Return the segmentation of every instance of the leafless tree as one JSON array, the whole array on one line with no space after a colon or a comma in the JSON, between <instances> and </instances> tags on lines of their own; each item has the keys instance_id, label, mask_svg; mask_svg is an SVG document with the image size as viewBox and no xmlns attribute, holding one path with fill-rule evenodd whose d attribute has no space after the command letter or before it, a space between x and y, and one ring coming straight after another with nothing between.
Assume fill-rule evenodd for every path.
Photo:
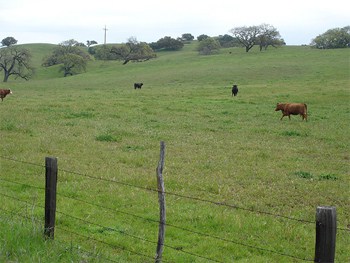
<instances>
[{"instance_id":1,"label":"leafless tree","mask_svg":"<svg viewBox=\"0 0 350 263\"><path fill-rule=\"evenodd\" d=\"M4 77L3 82L7 82L10 76L15 76L15 78L21 78L27 80L32 76L34 72L34 68L30 64L31 55L28 49L20 48L14 46L4 48L0 49L0 72L3 71L4 73Z\"/></svg>"}]
</instances>

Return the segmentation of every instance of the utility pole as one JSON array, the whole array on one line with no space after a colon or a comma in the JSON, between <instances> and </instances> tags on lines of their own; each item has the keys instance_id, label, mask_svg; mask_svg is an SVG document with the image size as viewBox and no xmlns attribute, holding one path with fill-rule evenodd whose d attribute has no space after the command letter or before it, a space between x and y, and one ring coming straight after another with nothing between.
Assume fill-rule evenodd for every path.
<instances>
[{"instance_id":1,"label":"utility pole","mask_svg":"<svg viewBox=\"0 0 350 263\"><path fill-rule=\"evenodd\" d=\"M104 44L106 44L106 33L108 29L106 28L106 24L104 28L103 27L104 33Z\"/></svg>"}]
</instances>

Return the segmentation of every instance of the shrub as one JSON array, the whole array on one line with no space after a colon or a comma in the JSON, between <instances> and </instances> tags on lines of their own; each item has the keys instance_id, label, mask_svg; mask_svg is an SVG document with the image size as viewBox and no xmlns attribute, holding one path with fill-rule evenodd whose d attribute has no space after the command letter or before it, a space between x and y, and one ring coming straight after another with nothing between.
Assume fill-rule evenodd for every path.
<instances>
[{"instance_id":1,"label":"shrub","mask_svg":"<svg viewBox=\"0 0 350 263\"><path fill-rule=\"evenodd\" d=\"M299 176L301 178L308 179L312 179L313 177L313 176L310 172L298 171L299 172L295 172L295 175Z\"/></svg>"},{"instance_id":2,"label":"shrub","mask_svg":"<svg viewBox=\"0 0 350 263\"><path fill-rule=\"evenodd\" d=\"M338 180L338 177L334 174L321 174L319 177L320 180Z\"/></svg>"},{"instance_id":3,"label":"shrub","mask_svg":"<svg viewBox=\"0 0 350 263\"><path fill-rule=\"evenodd\" d=\"M197 50L198 50L200 54L205 55L209 55L218 52L221 47L219 42L216 39L209 37L205 39L201 41L200 40Z\"/></svg>"},{"instance_id":4,"label":"shrub","mask_svg":"<svg viewBox=\"0 0 350 263\"><path fill-rule=\"evenodd\" d=\"M120 141L120 138L117 137L110 134L104 134L96 136L96 140L98 141L107 142L116 142Z\"/></svg>"}]
</instances>

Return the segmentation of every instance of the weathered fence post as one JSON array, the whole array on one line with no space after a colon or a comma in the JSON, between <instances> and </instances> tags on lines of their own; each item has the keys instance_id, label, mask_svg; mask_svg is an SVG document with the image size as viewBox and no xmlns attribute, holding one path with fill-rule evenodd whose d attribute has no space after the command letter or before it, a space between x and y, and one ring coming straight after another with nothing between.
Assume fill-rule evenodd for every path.
<instances>
[{"instance_id":1,"label":"weathered fence post","mask_svg":"<svg viewBox=\"0 0 350 263\"><path fill-rule=\"evenodd\" d=\"M57 165L57 158L50 157L46 157L45 162L46 171L45 176L45 218L44 235L49 238L54 239L55 218L56 208L56 200L57 178L57 174L58 170Z\"/></svg>"},{"instance_id":2,"label":"weathered fence post","mask_svg":"<svg viewBox=\"0 0 350 263\"><path fill-rule=\"evenodd\" d=\"M157 176L157 182L158 194L160 210L159 232L158 235L158 242L157 246L155 262L158 263L162 262L162 256L165 237L165 229L166 217L165 196L165 191L163 177L163 173L165 154L165 144L162 140L160 143L160 158L157 169L156 168Z\"/></svg>"},{"instance_id":3,"label":"weathered fence post","mask_svg":"<svg viewBox=\"0 0 350 263\"><path fill-rule=\"evenodd\" d=\"M337 229L336 216L336 207L317 207L316 214L316 236L315 257L314 262L323 263L334 263L335 257L336 230Z\"/></svg>"}]
</instances>

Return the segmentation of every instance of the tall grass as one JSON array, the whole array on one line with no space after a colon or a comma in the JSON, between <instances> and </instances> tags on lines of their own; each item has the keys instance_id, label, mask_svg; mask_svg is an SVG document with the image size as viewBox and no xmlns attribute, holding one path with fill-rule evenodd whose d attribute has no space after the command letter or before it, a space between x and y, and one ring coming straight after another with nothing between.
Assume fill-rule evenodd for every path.
<instances>
[{"instance_id":1,"label":"tall grass","mask_svg":"<svg viewBox=\"0 0 350 263\"><path fill-rule=\"evenodd\" d=\"M195 42L179 52L163 52L158 54L158 58L147 62L123 65L119 62L103 61L91 61L86 73L66 78L60 77L54 69L38 68L36 77L28 82L12 81L0 87L10 87L14 92L1 103L2 119L0 125L2 143L0 147L1 155L29 163L42 164L45 156L57 156L60 169L58 187L60 195L57 206L63 214L58 214L56 240L64 244L63 249L71 244L94 253L69 254L60 259L60 249L53 253L58 257L57 262L63 262L71 256L76 263L86 256L88 261L104 262L103 256L122 262L149 262L153 260L132 253L127 249L153 257L156 245L143 240L156 241L158 225L151 220L157 220L158 208L156 193L112 183L86 178L82 174L149 188L156 188L155 170L159 156L159 140L165 140L167 147L165 165L165 187L168 192L235 205L239 207L314 221L316 205L333 205L337 207L339 227L346 228L349 224L350 199L349 188L349 68L347 50L317 50L306 47L286 47L260 52L256 49L246 54L242 49L223 49L219 55L199 56L195 50ZM233 243L198 235L167 226L166 244L174 248L165 248L164 259L173 262L208 262L204 259L181 252L186 251L225 262L295 262L291 258L236 244L242 243L304 258L313 258L315 229L314 224L302 224L272 216L219 206L169 195L167 199L167 223L237 242ZM1 178L43 188L44 180L42 167L0 159ZM36 199L36 203L43 204L43 191L1 180L0 192L23 199ZM309 115L308 122L302 122L299 115L280 121L281 113L273 111L277 102L304 102L308 104ZM348 249L350 241L346 232L338 230L336 262L346 262L350 260ZM119 213L113 213L100 207L79 202L66 197L72 197L141 216L149 221ZM3 249L1 256L7 260L22 260L18 254L22 246L12 245L19 251L9 254L10 248ZM35 248L26 249L28 255L36 259L37 250L47 251L51 245L41 241ZM43 46L32 46L37 64L47 51L39 51ZM17 202L2 196L4 209L13 209ZM23 220L5 221L1 225L16 224L21 233ZM239 86L238 97L231 97L232 83ZM42 208L35 207L34 218L42 218ZM65 214L95 222L100 225L84 223ZM133 82L144 82L141 90L133 90ZM117 249L101 244L93 239L115 244ZM88 240L66 231L71 231L92 238ZM4 232L2 240L10 239L10 232ZM141 237L137 241L124 233ZM303 173L313 176L306 179Z\"/></svg>"}]
</instances>

